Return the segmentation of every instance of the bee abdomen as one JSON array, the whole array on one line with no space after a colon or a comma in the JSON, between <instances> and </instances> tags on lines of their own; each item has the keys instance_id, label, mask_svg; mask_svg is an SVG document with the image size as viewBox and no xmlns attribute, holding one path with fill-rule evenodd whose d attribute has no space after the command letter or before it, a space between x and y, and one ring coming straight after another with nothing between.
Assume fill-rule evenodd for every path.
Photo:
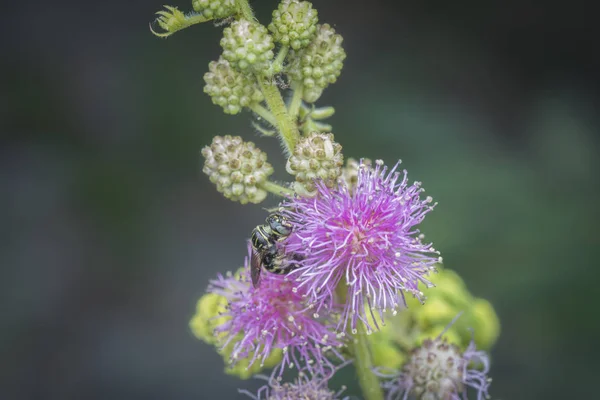
<instances>
[{"instance_id":1,"label":"bee abdomen","mask_svg":"<svg viewBox=\"0 0 600 400\"><path fill-rule=\"evenodd\" d=\"M268 233L269 228L264 226L257 226L252 232L251 239L251 243L254 248L258 251L271 247L273 245L274 241L269 231Z\"/></svg>"}]
</instances>

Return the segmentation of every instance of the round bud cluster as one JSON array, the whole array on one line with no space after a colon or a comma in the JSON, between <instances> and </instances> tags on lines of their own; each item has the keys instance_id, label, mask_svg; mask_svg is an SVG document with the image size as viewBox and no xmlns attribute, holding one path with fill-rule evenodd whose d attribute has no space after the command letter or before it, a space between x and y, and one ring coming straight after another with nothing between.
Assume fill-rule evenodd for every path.
<instances>
[{"instance_id":1,"label":"round bud cluster","mask_svg":"<svg viewBox=\"0 0 600 400\"><path fill-rule=\"evenodd\" d=\"M324 89L330 84L335 83L342 70L343 62L346 57L345 52L341 45L343 40L341 36L328 24L318 26L316 37L311 42L308 47L300 51L291 51L289 57L290 63L288 69L292 79L303 83L304 87L303 98L306 102L313 103L320 97Z\"/></svg>"},{"instance_id":2,"label":"round bud cluster","mask_svg":"<svg viewBox=\"0 0 600 400\"><path fill-rule=\"evenodd\" d=\"M242 70L246 70L250 68L256 71L267 69L269 65L268 64L274 55L273 50L274 45L272 37L268 33L267 28L257 23L253 23L243 19L234 22L228 27L224 29L224 35L220 42L223 49L223 57L231 63L233 67Z\"/></svg>"},{"instance_id":3,"label":"round bud cluster","mask_svg":"<svg viewBox=\"0 0 600 400\"><path fill-rule=\"evenodd\" d=\"M273 172L273 168L266 160L267 156L251 142L245 142L238 136L234 137L227 135L222 137L217 135L213 140L212 144L202 149L202 154L205 159L203 172L209 176L211 182L215 183L219 192L223 193L226 198L245 204L249 202L258 204L266 198L267 192L259 187Z\"/></svg>"},{"instance_id":4,"label":"round bud cluster","mask_svg":"<svg viewBox=\"0 0 600 400\"><path fill-rule=\"evenodd\" d=\"M449 343L444 339L439 339L433 340L429 339L424 341L422 346L413 350L410 361L403 367L403 373L412 379L412 384L411 392L417 399L451 399L458 393L462 393L464 389L463 378L463 373L465 369L467 360L464 359L458 347Z\"/></svg>"},{"instance_id":5,"label":"round bud cluster","mask_svg":"<svg viewBox=\"0 0 600 400\"><path fill-rule=\"evenodd\" d=\"M235 5L235 0L192 0L192 7L197 13L201 14L208 19L220 19L225 18L235 13L236 10Z\"/></svg>"},{"instance_id":6,"label":"round bud cluster","mask_svg":"<svg viewBox=\"0 0 600 400\"><path fill-rule=\"evenodd\" d=\"M310 42L314 36L317 29L318 14L316 10L312 8L312 4L306 1L290 0L285 0L280 3L278 8L273 13L273 21L268 27L272 33L275 41L296 50L306 47Z\"/></svg>"},{"instance_id":7,"label":"round bud cluster","mask_svg":"<svg viewBox=\"0 0 600 400\"><path fill-rule=\"evenodd\" d=\"M294 175L296 180L294 188L297 193L307 195L314 194L316 188L314 180L319 179L328 187L332 188L337 182L338 177L340 177L343 161L342 148L340 144L334 141L334 136L330 133L319 133L313 132L299 141L296 146L293 153L287 161L286 169L290 174Z\"/></svg>"},{"instance_id":8,"label":"round bud cluster","mask_svg":"<svg viewBox=\"0 0 600 400\"><path fill-rule=\"evenodd\" d=\"M233 69L228 61L221 57L218 61L213 61L209 63L209 71L204 76L205 83L204 92L211 96L213 103L222 107L227 114L236 114L240 112L242 108L262 101L264 97L257 84L255 78L251 75Z\"/></svg>"},{"instance_id":9,"label":"round bud cluster","mask_svg":"<svg viewBox=\"0 0 600 400\"><path fill-rule=\"evenodd\" d=\"M356 186L358 178L358 171L360 163L356 159L352 158L348 158L346 162L346 166L342 168L342 179L346 184L350 191L353 192ZM373 162L369 159L362 159L362 163L368 168L370 168Z\"/></svg>"}]
</instances>

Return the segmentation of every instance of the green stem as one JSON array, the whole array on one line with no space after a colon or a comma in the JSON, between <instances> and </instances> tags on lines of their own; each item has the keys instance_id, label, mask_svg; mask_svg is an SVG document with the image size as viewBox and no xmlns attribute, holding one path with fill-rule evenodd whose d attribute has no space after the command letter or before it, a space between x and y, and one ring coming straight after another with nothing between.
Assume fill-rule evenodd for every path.
<instances>
[{"instance_id":1,"label":"green stem","mask_svg":"<svg viewBox=\"0 0 600 400\"><path fill-rule=\"evenodd\" d=\"M289 46L282 46L279 51L276 57L271 66L271 74L276 74L281 72L283 68L283 63L289 51Z\"/></svg>"},{"instance_id":2,"label":"green stem","mask_svg":"<svg viewBox=\"0 0 600 400\"><path fill-rule=\"evenodd\" d=\"M280 92L274 81L267 77L257 76L257 79L264 96L267 104L276 121L276 126L279 131L279 136L286 149L288 154L292 154L299 137L299 133L298 128L289 115Z\"/></svg>"},{"instance_id":3,"label":"green stem","mask_svg":"<svg viewBox=\"0 0 600 400\"><path fill-rule=\"evenodd\" d=\"M254 21L255 19L252 9L249 4L248 0L236 0L238 11L246 20L250 21Z\"/></svg>"},{"instance_id":4,"label":"green stem","mask_svg":"<svg viewBox=\"0 0 600 400\"><path fill-rule=\"evenodd\" d=\"M259 187L269 192L282 197L285 195L292 196L294 195L294 191L290 189L284 187L273 182L269 181L266 181L259 185Z\"/></svg>"},{"instance_id":5,"label":"green stem","mask_svg":"<svg viewBox=\"0 0 600 400\"><path fill-rule=\"evenodd\" d=\"M249 108L255 113L268 122L273 126L277 126L277 122L276 122L275 118L271 112L259 104L255 103L249 106Z\"/></svg>"},{"instance_id":6,"label":"green stem","mask_svg":"<svg viewBox=\"0 0 600 400\"><path fill-rule=\"evenodd\" d=\"M374 366L372 361L370 344L367 337L366 328L362 322L358 320L356 332L349 332L348 337L350 341L350 347L354 356L354 364L358 378L359 383L365 400L383 400L384 396L378 378L373 371ZM339 298L340 302L345 303L347 295L347 288L345 283L340 282L337 288L336 292Z\"/></svg>"},{"instance_id":7,"label":"green stem","mask_svg":"<svg viewBox=\"0 0 600 400\"><path fill-rule=\"evenodd\" d=\"M293 91L293 95L289 107L289 113L292 119L295 120L297 119L302 102L303 88L303 83L295 83L292 85Z\"/></svg>"}]
</instances>

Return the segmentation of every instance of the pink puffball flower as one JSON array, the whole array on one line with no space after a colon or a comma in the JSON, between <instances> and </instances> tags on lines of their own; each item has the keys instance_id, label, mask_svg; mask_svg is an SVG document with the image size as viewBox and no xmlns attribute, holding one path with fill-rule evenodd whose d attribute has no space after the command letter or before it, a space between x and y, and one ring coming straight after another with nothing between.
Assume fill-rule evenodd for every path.
<instances>
[{"instance_id":1,"label":"pink puffball flower","mask_svg":"<svg viewBox=\"0 0 600 400\"><path fill-rule=\"evenodd\" d=\"M283 212L294 224L294 230L284 244L287 256L293 255L299 267L288 275L297 282L298 288L304 291L317 310L324 306L330 308L336 305L336 290L341 284L347 287L339 329L346 330L348 323L354 333L358 319L365 324L368 332L378 328L377 322L373 328L368 321L366 307L372 315L375 309L383 320L383 312L405 306L405 293L421 298L422 293L417 286L422 283L429 287L433 286L425 277L441 259L438 252L431 245L422 242L423 237L417 227L434 207L431 197L421 198L422 189L420 181L409 185L406 171L398 172L399 162L390 170L378 159L374 168L367 165L361 160L358 170L356 186L352 188L342 181L332 190L316 180L317 194L313 197L291 197L283 205ZM370 321L376 321L371 314Z\"/></svg>"},{"instance_id":2,"label":"pink puffball flower","mask_svg":"<svg viewBox=\"0 0 600 400\"><path fill-rule=\"evenodd\" d=\"M264 272L259 287L254 287L250 282L250 274L246 257L246 267L241 274L226 277L220 276L209 284L209 292L224 296L227 300L226 311L219 317L226 317L225 322L215 329L215 334L224 336L223 348L232 343L231 363L238 359L250 357L250 366L259 359L262 365L273 349L283 349L283 359L278 372L282 374L285 366L302 368L306 367L310 370L319 371L330 362L324 354L330 350L341 359L335 348L342 346L341 336L335 334L329 314L318 318L306 302L304 289L296 287L296 283L280 275Z\"/></svg>"}]
</instances>

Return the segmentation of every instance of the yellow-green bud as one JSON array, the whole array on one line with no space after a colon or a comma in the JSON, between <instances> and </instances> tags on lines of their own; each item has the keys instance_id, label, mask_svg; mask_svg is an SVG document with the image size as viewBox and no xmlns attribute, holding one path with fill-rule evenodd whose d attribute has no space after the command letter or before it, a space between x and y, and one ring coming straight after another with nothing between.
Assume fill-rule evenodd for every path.
<instances>
[{"instance_id":1,"label":"yellow-green bud","mask_svg":"<svg viewBox=\"0 0 600 400\"><path fill-rule=\"evenodd\" d=\"M289 55L289 62L288 71L293 80L303 83L303 99L310 103L315 102L321 95L324 89L330 84L335 83L342 70L343 62L346 57L345 51L342 47L342 38L331 26L326 24L322 25L318 25L316 36L306 48L299 51L291 51Z\"/></svg>"},{"instance_id":2,"label":"yellow-green bud","mask_svg":"<svg viewBox=\"0 0 600 400\"><path fill-rule=\"evenodd\" d=\"M491 303L484 299L476 299L471 310L473 315L474 327L474 339L479 348L487 349L491 348L498 338L500 331L500 322Z\"/></svg>"},{"instance_id":3,"label":"yellow-green bud","mask_svg":"<svg viewBox=\"0 0 600 400\"><path fill-rule=\"evenodd\" d=\"M219 337L215 336L214 329L226 321L228 317L222 317L219 315L226 310L227 301L225 297L213 293L209 293L204 295L198 300L195 314L190 321L190 327L194 335L199 339L208 344L217 345Z\"/></svg>"},{"instance_id":4,"label":"yellow-green bud","mask_svg":"<svg viewBox=\"0 0 600 400\"><path fill-rule=\"evenodd\" d=\"M312 4L306 1L290 0L283 0L275 11L273 11L273 19L271 24L267 28L273 33L273 37L275 41L296 50L306 47L315 35L317 29L318 15L317 11L312 8Z\"/></svg>"},{"instance_id":5,"label":"yellow-green bud","mask_svg":"<svg viewBox=\"0 0 600 400\"><path fill-rule=\"evenodd\" d=\"M428 337L436 337L461 310L464 314L449 328L448 335L455 335L460 337L453 338L453 342L465 348L471 340L471 334L469 328L473 328L475 333L475 342L478 348L488 350L493 346L499 334L500 326L498 318L491 304L485 300L473 297L458 274L452 270L440 268L438 273L430 276L431 280L436 286L427 290L426 294L427 298L423 305L417 300L407 297L408 309L402 312L409 314L416 325L416 329L419 333L421 338Z\"/></svg>"},{"instance_id":6,"label":"yellow-green bud","mask_svg":"<svg viewBox=\"0 0 600 400\"><path fill-rule=\"evenodd\" d=\"M217 190L230 200L245 204L249 202L258 204L266 198L267 192L260 187L273 172L273 167L266 161L267 155L259 149L251 142L245 142L238 136L227 135L222 137L217 135L213 140L211 145L202 149L202 154L205 158L203 171L217 187Z\"/></svg>"},{"instance_id":7,"label":"yellow-green bud","mask_svg":"<svg viewBox=\"0 0 600 400\"><path fill-rule=\"evenodd\" d=\"M243 108L262 101L264 97L257 84L256 79L253 75L236 70L232 68L229 62L221 57L218 61L213 61L209 63L209 71L204 76L205 83L204 92L210 95L213 103L222 107L225 113L230 114L238 114Z\"/></svg>"},{"instance_id":8,"label":"yellow-green bud","mask_svg":"<svg viewBox=\"0 0 600 400\"><path fill-rule=\"evenodd\" d=\"M235 13L236 9L235 4L235 0L193 0L192 3L193 9L198 13L204 15L208 19L220 19L225 18Z\"/></svg>"},{"instance_id":9,"label":"yellow-green bud","mask_svg":"<svg viewBox=\"0 0 600 400\"><path fill-rule=\"evenodd\" d=\"M406 356L398 350L396 346L387 341L378 340L370 341L371 345L371 350L373 365L380 368L393 369L399 369L406 360ZM373 334L378 336L378 333Z\"/></svg>"},{"instance_id":10,"label":"yellow-green bud","mask_svg":"<svg viewBox=\"0 0 600 400\"><path fill-rule=\"evenodd\" d=\"M226 364L225 371L227 374L237 376L242 379L248 379L259 373L264 369L269 369L279 364L283 358L283 353L282 349L276 348L273 349L263 364L259 362L254 362L250 367L249 365L252 355L242 359L236 359L234 363L231 363L231 359L234 340L219 352L223 358L223 359Z\"/></svg>"},{"instance_id":11,"label":"yellow-green bud","mask_svg":"<svg viewBox=\"0 0 600 400\"><path fill-rule=\"evenodd\" d=\"M341 174L341 168L343 164L343 156L341 152L342 147L339 143L335 142L333 134L329 133L312 133L305 137L301 138L287 162L286 169L289 173L295 176L295 191L300 194L311 195L316 191L315 180L320 180L327 186L331 188L337 183L337 180Z\"/></svg>"},{"instance_id":12,"label":"yellow-green bud","mask_svg":"<svg viewBox=\"0 0 600 400\"><path fill-rule=\"evenodd\" d=\"M274 55L273 51L274 43L266 28L258 23L242 19L234 22L228 27L224 29L224 35L220 42L223 49L223 57L230 62L233 67L243 71L250 69L256 72L266 71Z\"/></svg>"}]
</instances>

